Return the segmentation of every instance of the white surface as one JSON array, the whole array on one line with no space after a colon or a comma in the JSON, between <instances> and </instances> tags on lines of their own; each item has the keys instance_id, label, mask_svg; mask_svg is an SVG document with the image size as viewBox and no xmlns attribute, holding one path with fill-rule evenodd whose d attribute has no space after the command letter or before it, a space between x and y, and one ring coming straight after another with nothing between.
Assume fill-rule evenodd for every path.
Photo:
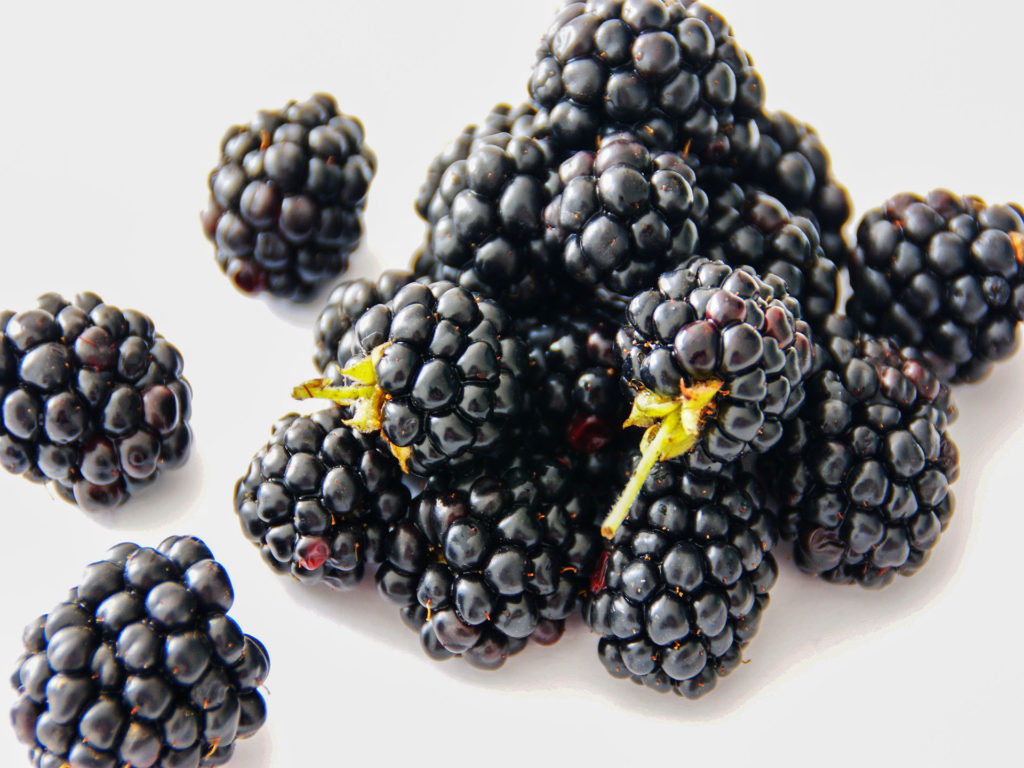
<instances>
[{"instance_id":1,"label":"white surface","mask_svg":"<svg viewBox=\"0 0 1024 768\"><path fill-rule=\"evenodd\" d=\"M195 449L189 464L116 513L91 517L18 478L0 473L4 511L0 664L14 665L22 625L60 600L83 566L119 540L154 545L169 533L197 533L229 569L238 593L233 614L245 630L263 639L271 654L268 725L253 739L240 744L232 765L242 768L383 764L761 765L950 765L1017 754L1024 658L1020 651L1021 464L1024 460L1024 355L999 368L983 383L959 391L960 419L952 431L963 455L956 514L926 570L879 593L831 586L800 575L786 561L747 663L696 704L609 677L594 656L595 641L577 621L554 648L531 647L496 673L479 672L460 661L434 664L369 582L350 595L302 588L269 572L239 531L231 506L232 486L278 416L296 408L287 396L292 384L313 372L311 326L318 307L295 311L244 298L219 273L197 222L221 133L253 112L325 89L362 120L381 163L367 214L367 237L350 275L403 265L422 234L411 203L429 160L464 124L480 119L495 101L522 101L537 42L557 0L431 2L240 3L180 2L158 12L150 3L7 3L0 33L0 307L25 310L44 291L94 290L111 303L141 309L183 353L194 396ZM1020 6L993 0L835 3L810 0L718 0L745 48L753 54L766 81L769 107L786 109L818 127L859 213L894 193L943 185L996 202L1024 198L1019 59ZM0 766L25 766L24 750L6 726L0 728Z\"/></svg>"}]
</instances>

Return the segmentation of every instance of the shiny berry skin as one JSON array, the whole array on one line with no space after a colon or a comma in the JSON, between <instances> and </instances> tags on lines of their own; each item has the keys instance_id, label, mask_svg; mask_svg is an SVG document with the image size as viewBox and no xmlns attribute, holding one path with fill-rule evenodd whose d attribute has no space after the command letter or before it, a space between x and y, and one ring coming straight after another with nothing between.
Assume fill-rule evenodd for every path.
<instances>
[{"instance_id":1,"label":"shiny berry skin","mask_svg":"<svg viewBox=\"0 0 1024 768\"><path fill-rule=\"evenodd\" d=\"M335 405L307 416L289 415L275 423L270 440L254 455L246 475L237 482L235 490L235 510L245 536L258 547L264 560L274 571L289 574L303 583L324 583L338 590L348 590L360 582L367 564L379 562L381 542L388 531L406 513L410 499L397 461L387 450L343 424L349 413Z\"/></svg>"},{"instance_id":2,"label":"shiny berry skin","mask_svg":"<svg viewBox=\"0 0 1024 768\"><path fill-rule=\"evenodd\" d=\"M754 121L763 101L763 83L746 55L737 45L725 20L703 5L673 0L615 0L599 3L568 2L558 13L543 39L529 84L530 94L556 141L567 151L593 150L599 135L630 129L650 137L652 147L678 150L688 146L693 153L707 158L746 157L757 147L757 128Z\"/></svg>"},{"instance_id":3,"label":"shiny berry skin","mask_svg":"<svg viewBox=\"0 0 1024 768\"><path fill-rule=\"evenodd\" d=\"M838 272L836 266L823 250L818 227L811 219L793 214L777 199L752 187L744 188L735 183L726 185L710 197L706 219L700 228L703 255L734 267L748 266L760 275L772 275L785 281L788 293L800 303L802 317L814 328L826 317L836 311L838 292Z\"/></svg>"},{"instance_id":4,"label":"shiny berry skin","mask_svg":"<svg viewBox=\"0 0 1024 768\"><path fill-rule=\"evenodd\" d=\"M603 137L596 152L578 152L568 157L558 169L562 190L544 212L548 245L559 257L561 266L571 278L586 285L601 285L618 294L629 295L653 284L657 276L694 254L698 243L697 221L702 217L708 200L697 186L694 172L680 155L667 152L649 152L636 135L623 133Z\"/></svg>"},{"instance_id":5,"label":"shiny berry skin","mask_svg":"<svg viewBox=\"0 0 1024 768\"><path fill-rule=\"evenodd\" d=\"M648 391L661 398L683 402L694 387L717 381L722 385L699 422L699 437L694 449L715 461L730 462L749 450L763 454L782 437L782 424L794 417L803 403L803 381L812 366L812 347L809 326L799 319L799 305L787 293L782 281L771 275L762 280L749 271L697 257L680 268L658 278L658 289L641 292L630 301L626 316L627 322L616 337L622 358L622 378L631 392Z\"/></svg>"},{"instance_id":6,"label":"shiny berry skin","mask_svg":"<svg viewBox=\"0 0 1024 768\"><path fill-rule=\"evenodd\" d=\"M378 304L390 301L398 290L413 280L412 273L399 270L386 270L374 281L361 278L343 281L333 290L319 316L314 330L315 344L314 363L318 371L330 377L334 376L336 370L344 367L358 355L358 344L352 329L354 324L365 311Z\"/></svg>"},{"instance_id":7,"label":"shiny berry skin","mask_svg":"<svg viewBox=\"0 0 1024 768\"><path fill-rule=\"evenodd\" d=\"M1016 204L990 206L977 197L959 197L941 188L921 197L909 194L899 195L865 214L857 228L857 244L850 261L850 278L853 291L846 308L848 315L863 331L892 338L898 345L914 347L943 380L955 383L977 381L985 377L994 363L1013 354L1018 343L1017 326L1024 314L1024 211Z\"/></svg>"},{"instance_id":8,"label":"shiny berry skin","mask_svg":"<svg viewBox=\"0 0 1024 768\"><path fill-rule=\"evenodd\" d=\"M215 257L220 268L244 294L267 292L276 297L297 301L309 300L318 288L346 268L349 254L356 249L362 234L362 212L367 192L376 169L376 157L363 144L363 128L358 119L340 113L332 96L320 93L303 102L291 101L280 110L258 112L249 124L230 127L222 140L220 161L209 177L210 199L200 218L205 235L216 246Z\"/></svg>"},{"instance_id":9,"label":"shiny berry skin","mask_svg":"<svg viewBox=\"0 0 1024 768\"><path fill-rule=\"evenodd\" d=\"M778 537L772 517L763 508L764 494L756 479L731 467L700 468L662 462L647 479L629 518L606 545L582 612L587 625L600 636L598 657L612 675L689 698L699 698L714 688L718 679L732 672L742 661L742 651L755 634L778 570L771 551Z\"/></svg>"},{"instance_id":10,"label":"shiny berry skin","mask_svg":"<svg viewBox=\"0 0 1024 768\"><path fill-rule=\"evenodd\" d=\"M155 481L162 470L179 466L187 459L190 446L191 387L181 374L183 362L179 351L155 331L152 321L141 313L104 304L97 295L83 292L70 301L52 292L41 297L37 308L19 313L5 313L0 330L0 464L9 471L48 485L57 495L92 512L119 506L133 493Z\"/></svg>"},{"instance_id":11,"label":"shiny berry skin","mask_svg":"<svg viewBox=\"0 0 1024 768\"><path fill-rule=\"evenodd\" d=\"M494 669L536 632L545 645L558 638L565 621L576 608L599 547L594 520L596 506L588 491L574 482L572 460L539 455L513 458L509 469L496 463L468 476L433 477L411 508L408 517L396 526L387 539L385 561L377 571L378 589L384 597L404 607L428 654L440 660L458 654L476 666Z\"/></svg>"},{"instance_id":12,"label":"shiny berry skin","mask_svg":"<svg viewBox=\"0 0 1024 768\"><path fill-rule=\"evenodd\" d=\"M759 131L759 141L756 153L738 175L736 180L765 192L780 201L793 215L808 219L820 233L820 241L826 257L840 269L848 263L850 247L841 233L853 210L846 189L832 177L829 153L814 129L784 112L770 112L759 115L756 120Z\"/></svg>"},{"instance_id":13,"label":"shiny berry skin","mask_svg":"<svg viewBox=\"0 0 1024 768\"><path fill-rule=\"evenodd\" d=\"M761 465L773 480L781 504L780 517L785 535L794 539L794 560L800 569L836 583L857 583L866 587L883 587L898 575L911 576L923 566L954 512L954 499L948 488L958 475L958 453L946 430L957 414L948 389L923 361L908 357L891 342L859 333L850 319L835 315L827 320L816 371L807 384L807 400L798 418L786 426L785 437Z\"/></svg>"},{"instance_id":14,"label":"shiny berry skin","mask_svg":"<svg viewBox=\"0 0 1024 768\"><path fill-rule=\"evenodd\" d=\"M18 739L27 746L33 766L186 767L221 765L232 753L236 741L253 735L266 719L266 707L259 689L270 670L266 649L226 615L231 602L231 583L204 543L195 537L173 536L154 549L127 543L109 549L105 559L89 565L67 601L29 625L24 635L25 652L11 681L19 696L12 708L12 721Z\"/></svg>"}]
</instances>

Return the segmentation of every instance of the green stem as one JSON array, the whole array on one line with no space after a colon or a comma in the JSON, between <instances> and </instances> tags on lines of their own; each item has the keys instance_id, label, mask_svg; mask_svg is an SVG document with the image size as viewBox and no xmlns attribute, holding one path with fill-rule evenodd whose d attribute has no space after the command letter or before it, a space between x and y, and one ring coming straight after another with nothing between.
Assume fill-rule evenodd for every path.
<instances>
[{"instance_id":1,"label":"green stem","mask_svg":"<svg viewBox=\"0 0 1024 768\"><path fill-rule=\"evenodd\" d=\"M305 382L292 390L292 397L301 400L313 398L320 398L327 399L342 405L350 405L357 400L373 397L375 390L375 386L365 386L341 387L331 386L326 379L316 379Z\"/></svg>"},{"instance_id":2,"label":"green stem","mask_svg":"<svg viewBox=\"0 0 1024 768\"><path fill-rule=\"evenodd\" d=\"M604 537L611 539L627 516L655 464L663 457L680 425L681 415L678 410L667 415L664 420L650 428L654 433L642 449L641 458L624 490L603 522L601 532ZM696 443L697 435L693 434L687 437L683 444L679 444L679 448L686 451Z\"/></svg>"}]
</instances>

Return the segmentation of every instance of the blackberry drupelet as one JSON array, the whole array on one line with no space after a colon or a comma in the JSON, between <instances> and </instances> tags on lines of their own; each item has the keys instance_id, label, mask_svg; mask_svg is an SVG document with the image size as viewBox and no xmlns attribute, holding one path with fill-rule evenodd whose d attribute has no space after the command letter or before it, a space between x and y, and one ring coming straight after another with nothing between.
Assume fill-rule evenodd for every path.
<instances>
[{"instance_id":1,"label":"blackberry drupelet","mask_svg":"<svg viewBox=\"0 0 1024 768\"><path fill-rule=\"evenodd\" d=\"M897 574L910 576L924 564L953 513L954 503L948 486L958 475L958 451L945 432L956 414L948 389L924 363L907 357L891 342L858 333L850 319L836 315L826 322L825 349L818 347L818 369L807 382L807 400L798 418L786 425L785 436L764 464L776 480L782 526L787 536L795 538L794 560L801 569L837 583L858 583L868 588L888 585Z\"/></svg>"},{"instance_id":2,"label":"blackberry drupelet","mask_svg":"<svg viewBox=\"0 0 1024 768\"><path fill-rule=\"evenodd\" d=\"M673 463L659 465L647 479L628 520L607 544L591 579L591 590L582 612L589 627L601 636L597 655L612 675L645 684L661 692L671 691L688 698L697 698L712 690L718 679L742 664L742 650L755 634L778 570L771 552L778 536L770 515L763 511L763 492L754 477L732 467L708 472Z\"/></svg>"},{"instance_id":3,"label":"blackberry drupelet","mask_svg":"<svg viewBox=\"0 0 1024 768\"><path fill-rule=\"evenodd\" d=\"M479 125L471 124L465 127L460 134L433 159L428 167L426 178L418 191L415 206L418 215L425 221L430 222L438 217L430 213L431 206L446 171L456 162L465 161L473 150L485 143L493 143L504 147L513 134L524 136L531 135L531 128L536 110L531 104L523 104L514 108L502 102L494 107Z\"/></svg>"},{"instance_id":4,"label":"blackberry drupelet","mask_svg":"<svg viewBox=\"0 0 1024 768\"><path fill-rule=\"evenodd\" d=\"M802 316L813 328L837 310L838 272L835 264L826 256L820 241L817 225L809 219L791 214L779 200L752 188L730 183L710 197L708 211L700 229L702 254L735 267L749 266L759 275L773 275L784 280L788 291L800 304Z\"/></svg>"},{"instance_id":5,"label":"blackberry drupelet","mask_svg":"<svg viewBox=\"0 0 1024 768\"><path fill-rule=\"evenodd\" d=\"M299 399L319 397L355 407L353 416L346 423L364 433L380 433L402 465L403 470L423 475L468 464L499 450L506 427L514 423L524 407L519 377L525 365L525 347L512 333L508 317L496 302L476 297L466 289L444 282L415 282L402 287L391 301L371 307L353 326L360 357L343 370L342 387L321 378L296 387L293 393Z\"/></svg>"},{"instance_id":6,"label":"blackberry drupelet","mask_svg":"<svg viewBox=\"0 0 1024 768\"><path fill-rule=\"evenodd\" d=\"M847 304L847 315L866 332L892 338L898 345L916 347L940 377L955 383L977 381L986 375L994 362L1007 358L1017 346L1016 326L1024 315L1024 210L1014 204L988 206L977 197L958 197L945 190L934 190L923 198L909 194L899 195L865 214L857 229L857 244L850 261L850 279L853 292Z\"/></svg>"},{"instance_id":7,"label":"blackberry drupelet","mask_svg":"<svg viewBox=\"0 0 1024 768\"><path fill-rule=\"evenodd\" d=\"M258 690L269 672L266 649L227 616L234 594L227 574L200 539L170 536L155 549L124 543L110 549L104 559L86 567L82 581L63 603L25 628L25 652L11 681L20 696L12 708L12 720L18 739L29 746L32 765L42 768L77 767L106 768L194 768L226 764L234 752L236 740L251 737L266 720L265 702Z\"/></svg>"},{"instance_id":8,"label":"blackberry drupelet","mask_svg":"<svg viewBox=\"0 0 1024 768\"><path fill-rule=\"evenodd\" d=\"M157 478L161 470L180 466L187 458L191 442L189 426L191 388L181 375L182 359L177 349L156 333L151 319L135 310L120 310L90 293L81 293L70 302L53 292L40 297L37 308L18 313L3 312L0 321L0 465L35 482L47 483L58 496L91 512L116 507Z\"/></svg>"},{"instance_id":9,"label":"blackberry drupelet","mask_svg":"<svg viewBox=\"0 0 1024 768\"><path fill-rule=\"evenodd\" d=\"M695 448L714 461L729 463L749 450L763 454L782 437L782 424L796 414L804 400L802 383L812 366L810 331L780 279L770 275L763 281L751 272L698 257L681 268L659 278L657 290L644 291L631 300L626 323L617 336L623 359L623 378L635 395L627 426L648 427L641 444L643 459L606 521L602 532L609 538L628 511L645 478L656 462L683 456Z\"/></svg>"},{"instance_id":10,"label":"blackberry drupelet","mask_svg":"<svg viewBox=\"0 0 1024 768\"><path fill-rule=\"evenodd\" d=\"M577 152L560 165L559 174L563 189L545 210L546 241L568 275L584 285L601 284L614 293L631 295L654 284L658 275L694 255L698 240L697 221L703 216L707 203L705 194L696 186L694 173L681 156L667 152L651 154L633 134L623 133L602 138L598 151Z\"/></svg>"},{"instance_id":11,"label":"blackberry drupelet","mask_svg":"<svg viewBox=\"0 0 1024 768\"><path fill-rule=\"evenodd\" d=\"M277 572L288 573L303 583L322 582L338 590L349 590L361 580L366 564L380 562L381 544L388 530L407 513L410 497L397 462L387 451L343 424L348 412L333 405L309 416L289 415L275 423L270 441L254 456L246 475L237 482L235 490L235 509L247 538L258 546L265 561Z\"/></svg>"},{"instance_id":12,"label":"blackberry drupelet","mask_svg":"<svg viewBox=\"0 0 1024 768\"><path fill-rule=\"evenodd\" d=\"M367 192L377 166L374 154L363 145L363 127L357 119L340 113L332 96L318 93L305 102L289 102L282 110L258 112L249 124L230 127L221 143L221 158L208 179L211 198L201 216L204 233L216 246L216 261L239 290L252 295L265 290L277 297L298 301L309 300L318 287L344 270L363 233L361 217Z\"/></svg>"},{"instance_id":13,"label":"blackberry drupelet","mask_svg":"<svg viewBox=\"0 0 1024 768\"><path fill-rule=\"evenodd\" d=\"M342 369L359 353L352 327L363 313L375 305L390 301L400 288L413 281L414 277L411 273L399 270L386 270L379 275L375 282L361 278L342 282L334 289L319 316L314 330L315 342L314 363L318 371L332 378L335 371L328 372L328 367L333 364Z\"/></svg>"},{"instance_id":14,"label":"blackberry drupelet","mask_svg":"<svg viewBox=\"0 0 1024 768\"><path fill-rule=\"evenodd\" d=\"M425 249L430 255L417 258L418 269L432 268L431 276L452 280L486 298L500 299L509 310L527 314L552 292L552 270L550 255L545 244L542 214L557 183L544 141L503 132L488 136L474 143L465 159L456 159L445 170L432 197L423 212L428 224Z\"/></svg>"},{"instance_id":15,"label":"blackberry drupelet","mask_svg":"<svg viewBox=\"0 0 1024 768\"><path fill-rule=\"evenodd\" d=\"M574 482L571 459L544 454L492 465L472 474L432 478L406 517L387 538L385 561L377 571L378 588L385 597L403 606L408 618L422 620L421 637L425 650L437 659L460 654L477 666L495 668L530 636L544 645L556 641L562 632L565 619L574 611L599 548L593 500L585 487Z\"/></svg>"},{"instance_id":16,"label":"blackberry drupelet","mask_svg":"<svg viewBox=\"0 0 1024 768\"><path fill-rule=\"evenodd\" d=\"M600 135L627 129L647 137L652 147L690 153L711 160L746 157L756 149L758 136L755 119L763 103L763 85L746 54L737 45L725 20L702 4L679 0L609 0L600 2L570 2L561 9L542 41L529 85L532 100L541 110L537 120L547 123L552 134L566 151L593 150Z\"/></svg>"},{"instance_id":17,"label":"blackberry drupelet","mask_svg":"<svg viewBox=\"0 0 1024 768\"><path fill-rule=\"evenodd\" d=\"M828 259L841 268L847 264L850 249L841 231L853 212L847 191L832 177L829 153L813 128L800 122L784 111L759 114L757 121L760 137L758 147L750 163L738 176L742 183L751 184L779 200L795 215L807 218L820 230L821 244Z\"/></svg>"}]
</instances>

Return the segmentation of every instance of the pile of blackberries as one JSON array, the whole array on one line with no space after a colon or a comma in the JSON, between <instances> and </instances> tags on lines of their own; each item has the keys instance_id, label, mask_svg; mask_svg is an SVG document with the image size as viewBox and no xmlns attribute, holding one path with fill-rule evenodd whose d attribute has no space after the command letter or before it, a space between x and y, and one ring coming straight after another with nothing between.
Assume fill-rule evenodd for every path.
<instances>
[{"instance_id":1,"label":"pile of blackberries","mask_svg":"<svg viewBox=\"0 0 1024 768\"><path fill-rule=\"evenodd\" d=\"M957 415L950 388L980 378L1014 351L1024 310L1024 209L942 191L898 195L865 215L852 242L843 235L852 207L816 131L785 113L765 111L763 81L722 17L695 0L594 0L563 3L540 45L523 105L497 107L432 160L414 205L427 231L408 268L344 282L332 292L316 324L315 379L296 375L295 398L329 400L327 407L281 418L235 487L234 507L244 533L274 572L348 591L370 574L433 659L456 657L492 670L529 643L555 643L579 613L599 639L597 655L612 675L691 698L699 697L738 666L760 623L778 572L773 547L788 539L798 568L831 582L879 588L921 569L951 519L959 456L947 430ZM263 722L266 651L225 616L233 595L225 573L198 539L179 536L151 549L121 544L90 568L66 601L28 628L16 676L15 728L38 766L202 766L219 764ZM33 310L0 313L0 464L90 511L114 507L188 457L191 391L178 353L144 316L83 293L71 301L47 293ZM242 291L306 301L343 270L362 235L361 214L376 165L358 120L340 113L332 96L318 94L229 129L209 181L210 201L201 218L220 267ZM847 269L852 292L841 314L839 276Z\"/></svg>"}]
</instances>

